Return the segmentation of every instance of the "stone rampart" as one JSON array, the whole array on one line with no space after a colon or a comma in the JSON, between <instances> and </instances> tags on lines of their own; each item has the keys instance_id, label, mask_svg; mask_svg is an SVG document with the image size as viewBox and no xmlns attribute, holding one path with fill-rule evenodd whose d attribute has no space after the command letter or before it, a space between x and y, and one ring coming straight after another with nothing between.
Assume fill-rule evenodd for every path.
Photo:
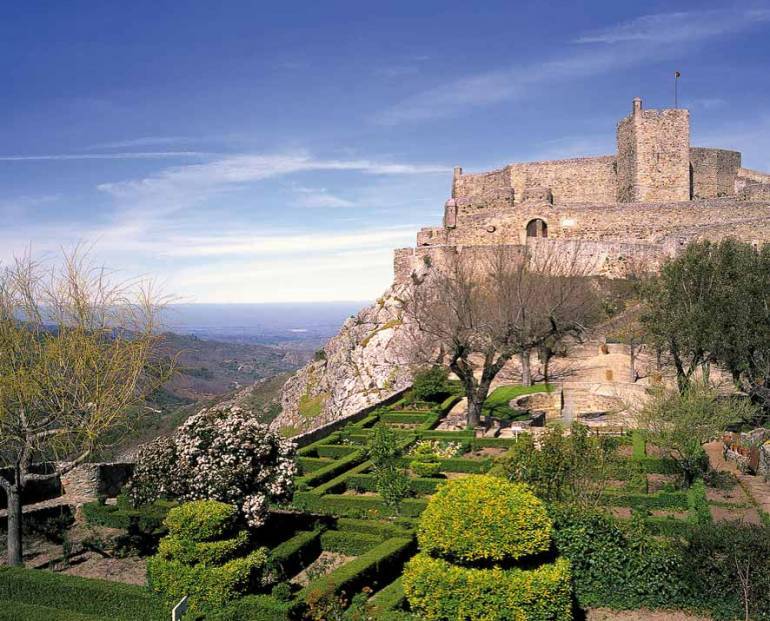
<instances>
[{"instance_id":1,"label":"stone rampart","mask_svg":"<svg viewBox=\"0 0 770 621\"><path fill-rule=\"evenodd\" d=\"M741 156L740 152L718 149L691 147L690 152L690 159L692 176L691 185L691 197L695 199L712 198L734 196L736 192L735 183L736 177L741 165Z\"/></svg>"}]
</instances>

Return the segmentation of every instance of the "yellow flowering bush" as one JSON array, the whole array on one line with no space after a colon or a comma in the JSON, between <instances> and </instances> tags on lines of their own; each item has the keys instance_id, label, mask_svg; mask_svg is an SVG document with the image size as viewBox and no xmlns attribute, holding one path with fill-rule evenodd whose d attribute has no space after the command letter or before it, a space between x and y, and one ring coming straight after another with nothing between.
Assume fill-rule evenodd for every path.
<instances>
[{"instance_id":1,"label":"yellow flowering bush","mask_svg":"<svg viewBox=\"0 0 770 621\"><path fill-rule=\"evenodd\" d=\"M572 619L571 578L569 562L564 557L530 570L495 567L481 569L462 567L420 552L409 561L404 570L403 587L412 609L420 614L420 618L430 621L450 619L472 619L476 621L568 621Z\"/></svg>"},{"instance_id":2,"label":"yellow flowering bush","mask_svg":"<svg viewBox=\"0 0 770 621\"><path fill-rule=\"evenodd\" d=\"M420 549L428 554L462 562L516 560L526 556L548 551L550 547L552 525L543 503L523 484L510 483L502 479L486 475L474 475L443 485L431 499L421 517L417 533Z\"/></svg>"},{"instance_id":3,"label":"yellow flowering bush","mask_svg":"<svg viewBox=\"0 0 770 621\"><path fill-rule=\"evenodd\" d=\"M475 475L446 484L431 498L418 526L419 553L407 563L403 576L403 588L412 610L427 621L470 619L477 621L569 621L572 617L571 578L570 563L565 557L549 562L545 554L551 547L552 523L543 504L526 485L510 483L502 479L486 475ZM516 565L525 558L526 565Z\"/></svg>"}]
</instances>

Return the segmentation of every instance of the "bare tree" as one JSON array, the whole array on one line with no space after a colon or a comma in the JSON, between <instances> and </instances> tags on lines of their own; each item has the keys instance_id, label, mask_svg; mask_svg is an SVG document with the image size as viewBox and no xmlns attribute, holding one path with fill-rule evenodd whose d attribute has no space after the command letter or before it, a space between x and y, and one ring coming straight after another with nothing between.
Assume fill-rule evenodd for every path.
<instances>
[{"instance_id":1,"label":"bare tree","mask_svg":"<svg viewBox=\"0 0 770 621\"><path fill-rule=\"evenodd\" d=\"M587 276L590 267L577 248L557 250L552 244L529 247L502 246L488 251L485 256L455 254L445 266L436 266L424 280L416 282L410 296L404 303L404 316L414 333L414 357L421 361L448 361L448 366L462 382L468 402L467 421L469 426L479 426L483 406L494 378L513 357L520 356L522 363L522 383L531 384L530 353L544 347L556 352L558 343L569 337L579 338L596 314L595 290Z\"/></svg>"},{"instance_id":2,"label":"bare tree","mask_svg":"<svg viewBox=\"0 0 770 621\"><path fill-rule=\"evenodd\" d=\"M173 363L156 361L155 352L159 337L156 328L158 304L151 285L138 282L112 284L105 270L91 267L83 254L77 251L64 256L61 268L48 269L28 256L17 260L0 272L0 464L4 469L0 483L8 498L8 563L22 565L22 517L21 494L29 483L61 476L86 460L103 439L106 432L121 422L130 407L139 404L147 393L168 379ZM43 474L32 465L42 462L50 465Z\"/></svg>"}]
</instances>

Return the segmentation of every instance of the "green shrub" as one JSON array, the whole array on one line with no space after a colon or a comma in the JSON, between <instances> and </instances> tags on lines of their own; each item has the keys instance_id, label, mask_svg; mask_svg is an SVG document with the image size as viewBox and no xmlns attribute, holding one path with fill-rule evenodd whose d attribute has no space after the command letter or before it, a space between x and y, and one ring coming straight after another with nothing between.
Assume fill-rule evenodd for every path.
<instances>
[{"instance_id":1,"label":"green shrub","mask_svg":"<svg viewBox=\"0 0 770 621\"><path fill-rule=\"evenodd\" d=\"M158 552L160 558L168 560L174 559L189 565L219 565L237 556L249 543L249 532L244 530L237 533L234 537L217 541L191 541L175 535L169 535L160 541Z\"/></svg>"},{"instance_id":2,"label":"green shrub","mask_svg":"<svg viewBox=\"0 0 770 621\"><path fill-rule=\"evenodd\" d=\"M451 619L483 619L487 621L568 621L572 619L571 579L569 562L563 558L527 571L519 568L506 569L495 567L478 569L458 566L441 559L433 558L425 553L420 553L407 563L403 577L403 587L412 609L427 621Z\"/></svg>"},{"instance_id":3,"label":"green shrub","mask_svg":"<svg viewBox=\"0 0 770 621\"><path fill-rule=\"evenodd\" d=\"M698 480L687 490L687 499L689 514L689 520L697 524L707 524L712 522L712 518L709 507L706 495L706 487L703 480Z\"/></svg>"},{"instance_id":4,"label":"green shrub","mask_svg":"<svg viewBox=\"0 0 770 621\"><path fill-rule=\"evenodd\" d=\"M245 556L235 556L244 550L250 540L246 530L235 532L237 509L233 506L213 500L192 501L170 510L165 522L170 534L160 542L159 554L147 560L147 578L149 587L170 601L177 601L185 595L190 595L191 609L197 614L209 607L221 606L241 595L254 591L268 582L271 565L266 548L255 549Z\"/></svg>"},{"instance_id":5,"label":"green shrub","mask_svg":"<svg viewBox=\"0 0 770 621\"><path fill-rule=\"evenodd\" d=\"M438 476L441 472L441 465L436 457L436 461L411 461L409 467L416 476L429 478Z\"/></svg>"},{"instance_id":6,"label":"green shrub","mask_svg":"<svg viewBox=\"0 0 770 621\"><path fill-rule=\"evenodd\" d=\"M295 611L298 607L297 602L293 601L286 602L272 596L260 594L261 595L248 595L214 611L207 612L205 621L290 621L298 618Z\"/></svg>"},{"instance_id":7,"label":"green shrub","mask_svg":"<svg viewBox=\"0 0 770 621\"><path fill-rule=\"evenodd\" d=\"M13 602L11 610L21 610L16 608L17 604L28 605L31 601L36 606L55 609L57 614L46 617L41 615L39 619L67 619L67 614L89 615L100 619L109 618L118 621L134 621L138 619L150 621L165 621L168 616L168 610L161 601L142 587L100 580L90 579L38 570L12 567L0 567L0 601ZM33 616L16 615L13 619L34 619Z\"/></svg>"},{"instance_id":8,"label":"green shrub","mask_svg":"<svg viewBox=\"0 0 770 621\"><path fill-rule=\"evenodd\" d=\"M234 559L219 566L189 565L177 560L168 560L158 556L148 559L147 564L148 585L152 590L161 594L170 601L176 601L189 594L193 607L197 610L210 606L220 606L260 586L268 565L268 555L265 548L252 551L248 556Z\"/></svg>"},{"instance_id":9,"label":"green shrub","mask_svg":"<svg viewBox=\"0 0 770 621\"><path fill-rule=\"evenodd\" d=\"M196 500L176 507L169 511L164 523L172 536L196 542L206 542L225 536L232 532L237 516L237 510L235 506L212 500Z\"/></svg>"},{"instance_id":10,"label":"green shrub","mask_svg":"<svg viewBox=\"0 0 770 621\"><path fill-rule=\"evenodd\" d=\"M429 369L416 373L413 380L413 384L409 393L412 401L434 401L442 399L452 391L448 381L449 371L446 367L435 365Z\"/></svg>"},{"instance_id":11,"label":"green shrub","mask_svg":"<svg viewBox=\"0 0 770 621\"><path fill-rule=\"evenodd\" d=\"M472 475L441 487L431 499L421 517L418 529L418 541L423 552L464 561L518 559L522 557L547 551L550 546L552 526L544 505L525 485L509 483L498 478L484 475Z\"/></svg>"},{"instance_id":12,"label":"green shrub","mask_svg":"<svg viewBox=\"0 0 770 621\"><path fill-rule=\"evenodd\" d=\"M695 601L708 606L716 619L729 619L744 618L744 609L748 619L763 621L770 620L770 527L734 523L725 523L716 525L700 525L692 530L682 555L688 560L682 566L685 579L692 590Z\"/></svg>"},{"instance_id":13,"label":"green shrub","mask_svg":"<svg viewBox=\"0 0 770 621\"><path fill-rule=\"evenodd\" d=\"M688 590L680 575L682 557L674 544L653 538L637 520L633 520L623 528L606 514L567 508L555 508L551 510L555 526L554 542L559 553L570 560L577 600L581 607L607 607L617 609L676 607L688 603Z\"/></svg>"}]
</instances>

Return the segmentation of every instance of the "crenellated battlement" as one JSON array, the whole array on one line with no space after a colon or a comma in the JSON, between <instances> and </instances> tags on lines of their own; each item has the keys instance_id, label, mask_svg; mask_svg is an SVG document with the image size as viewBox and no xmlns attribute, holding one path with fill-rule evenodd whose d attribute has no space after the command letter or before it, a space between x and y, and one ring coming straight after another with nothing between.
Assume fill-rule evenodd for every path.
<instances>
[{"instance_id":1,"label":"crenellated battlement","mask_svg":"<svg viewBox=\"0 0 770 621\"><path fill-rule=\"evenodd\" d=\"M743 168L738 151L690 146L690 112L684 109L645 110L640 99L635 97L630 114L619 122L616 129L617 151L615 155L508 164L500 169L467 175L460 167L454 169L450 198L445 204L442 226L422 229L417 235L417 248L397 251L396 270L397 282L419 267L423 258L464 249L541 243L585 246L596 263L596 272L621 276L629 265L642 261L652 265L683 248L690 239L735 237L754 243L770 242L770 174Z\"/></svg>"}]
</instances>

